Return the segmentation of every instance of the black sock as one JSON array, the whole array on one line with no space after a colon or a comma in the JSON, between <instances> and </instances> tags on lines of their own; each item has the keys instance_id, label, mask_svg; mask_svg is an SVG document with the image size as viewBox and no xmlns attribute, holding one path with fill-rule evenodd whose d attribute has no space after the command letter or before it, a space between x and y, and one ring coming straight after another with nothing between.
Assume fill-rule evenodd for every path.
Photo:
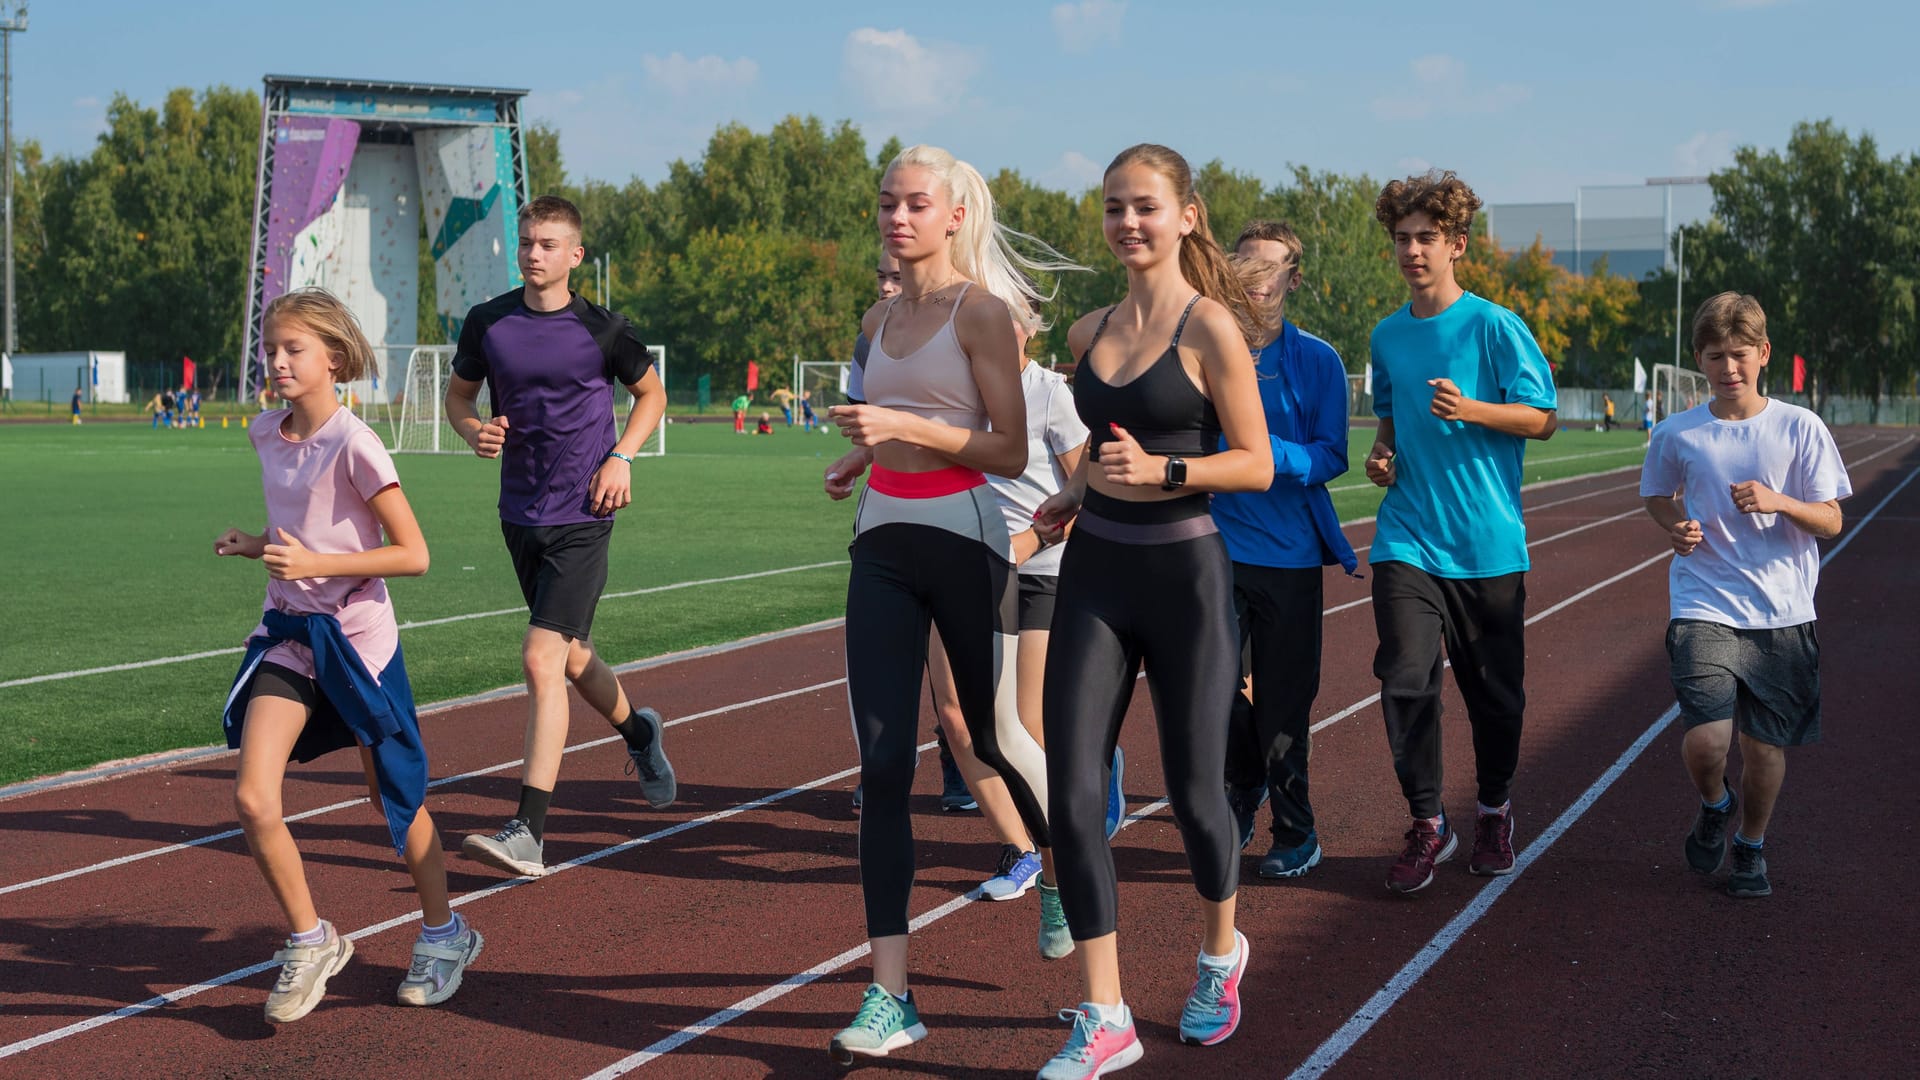
<instances>
[{"instance_id":1,"label":"black sock","mask_svg":"<svg viewBox=\"0 0 1920 1080\"><path fill-rule=\"evenodd\" d=\"M530 831L536 842L542 842L544 834L544 823L551 797L551 791L545 791L523 785L520 789L520 799L518 811L515 816L526 822Z\"/></svg>"},{"instance_id":2,"label":"black sock","mask_svg":"<svg viewBox=\"0 0 1920 1080\"><path fill-rule=\"evenodd\" d=\"M654 737L654 727L642 719L637 710L631 710L626 721L613 725L632 749L644 751L650 748Z\"/></svg>"}]
</instances>

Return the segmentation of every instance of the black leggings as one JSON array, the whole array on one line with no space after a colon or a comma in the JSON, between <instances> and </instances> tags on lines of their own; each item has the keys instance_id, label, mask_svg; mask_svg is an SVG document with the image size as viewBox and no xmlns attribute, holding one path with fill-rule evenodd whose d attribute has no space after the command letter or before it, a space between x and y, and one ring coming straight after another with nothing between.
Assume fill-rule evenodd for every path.
<instances>
[{"instance_id":1,"label":"black leggings","mask_svg":"<svg viewBox=\"0 0 1920 1080\"><path fill-rule=\"evenodd\" d=\"M1311 750L1311 711L1319 687L1322 645L1323 568L1280 568L1234 563L1235 603L1246 669L1252 676L1253 698L1234 696L1226 781L1246 790L1268 789L1273 817L1273 843L1291 848L1304 844L1316 828L1309 792L1309 765Z\"/></svg>"},{"instance_id":2,"label":"black leggings","mask_svg":"<svg viewBox=\"0 0 1920 1080\"><path fill-rule=\"evenodd\" d=\"M1012 565L1000 552L1007 547L1003 520L983 485L975 490L925 499L898 499L869 490L863 496L849 582L845 631L849 696L862 770L863 800L859 834L859 853L868 932L874 938L908 933L908 902L915 865L909 807L930 623L938 627L950 660L959 703L978 758L1001 774L1032 838L1047 846L1044 753L1019 722L1013 680L1017 641L1018 597Z\"/></svg>"},{"instance_id":3,"label":"black leggings","mask_svg":"<svg viewBox=\"0 0 1920 1080\"><path fill-rule=\"evenodd\" d=\"M1525 700L1524 681L1525 586L1522 571L1490 578L1460 579L1438 577L1402 561L1373 563L1373 603L1379 643L1373 670L1382 683L1382 708L1395 768L1413 818L1432 818L1441 815L1442 761L1440 728L1443 640L1467 711L1475 754L1479 802L1492 808L1506 804L1518 762Z\"/></svg>"},{"instance_id":4,"label":"black leggings","mask_svg":"<svg viewBox=\"0 0 1920 1080\"><path fill-rule=\"evenodd\" d=\"M1235 895L1238 874L1237 839L1223 783L1229 711L1238 685L1238 637L1232 607L1232 569L1224 545L1211 523L1206 495L1152 503L1121 502L1090 491L1063 559L1047 660L1043 709L1056 865L1065 913L1073 939L1084 941L1114 932L1117 918L1117 880L1103 820L1113 751L1143 660L1156 718L1168 798L1184 842L1196 889L1204 899L1221 902Z\"/></svg>"}]
</instances>

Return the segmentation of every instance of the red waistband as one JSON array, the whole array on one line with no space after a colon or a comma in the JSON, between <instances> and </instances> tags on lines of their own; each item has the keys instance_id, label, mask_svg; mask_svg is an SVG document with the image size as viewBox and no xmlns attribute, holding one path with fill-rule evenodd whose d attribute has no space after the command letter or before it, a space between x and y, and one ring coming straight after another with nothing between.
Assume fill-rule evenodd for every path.
<instances>
[{"instance_id":1,"label":"red waistband","mask_svg":"<svg viewBox=\"0 0 1920 1080\"><path fill-rule=\"evenodd\" d=\"M956 466L923 472L901 472L874 465L871 470L868 485L873 490L892 497L912 499L936 498L969 490L985 483L985 476L980 471L962 466Z\"/></svg>"}]
</instances>

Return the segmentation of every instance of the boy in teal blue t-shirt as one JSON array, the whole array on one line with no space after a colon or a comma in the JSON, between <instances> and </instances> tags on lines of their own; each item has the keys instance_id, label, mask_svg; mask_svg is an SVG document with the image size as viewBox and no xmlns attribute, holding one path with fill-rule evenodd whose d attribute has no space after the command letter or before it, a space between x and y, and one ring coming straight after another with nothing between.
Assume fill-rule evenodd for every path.
<instances>
[{"instance_id":1,"label":"boy in teal blue t-shirt","mask_svg":"<svg viewBox=\"0 0 1920 1080\"><path fill-rule=\"evenodd\" d=\"M1365 465L1369 478L1386 489L1370 554L1379 645L1375 666L1394 765L1414 820L1386 883L1393 892L1413 893L1431 882L1434 866L1455 854L1458 841L1441 807L1441 644L1444 640L1474 733L1479 803L1470 871L1495 876L1511 873L1514 861L1510 785L1517 766L1524 705L1524 573L1529 566L1519 495L1526 439L1548 439L1555 430L1556 397L1550 368L1525 323L1514 313L1461 289L1453 274L1481 200L1452 173L1433 172L1386 185L1375 213L1394 241L1397 262L1411 289L1411 302L1376 325L1370 344L1379 435Z\"/></svg>"}]
</instances>

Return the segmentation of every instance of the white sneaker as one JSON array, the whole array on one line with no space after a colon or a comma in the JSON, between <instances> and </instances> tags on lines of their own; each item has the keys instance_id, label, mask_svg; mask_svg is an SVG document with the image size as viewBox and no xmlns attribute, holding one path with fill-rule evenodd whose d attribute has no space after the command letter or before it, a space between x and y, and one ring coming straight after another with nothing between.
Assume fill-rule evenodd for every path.
<instances>
[{"instance_id":1,"label":"white sneaker","mask_svg":"<svg viewBox=\"0 0 1920 1080\"><path fill-rule=\"evenodd\" d=\"M315 1007L324 995L327 981L342 969L354 952L352 942L339 935L332 924L322 920L326 936L321 944L312 946L300 945L289 939L283 949L275 953L274 960L282 964L276 983L265 1004L265 1019L272 1023L288 1023L304 1017Z\"/></svg>"},{"instance_id":2,"label":"white sneaker","mask_svg":"<svg viewBox=\"0 0 1920 1080\"><path fill-rule=\"evenodd\" d=\"M400 1004L422 1006L438 1004L448 999L459 989L465 968L482 953L483 939L477 930L468 925L466 934L445 942L431 943L419 938L414 942L412 963L407 975L398 988L397 997Z\"/></svg>"}]
</instances>

